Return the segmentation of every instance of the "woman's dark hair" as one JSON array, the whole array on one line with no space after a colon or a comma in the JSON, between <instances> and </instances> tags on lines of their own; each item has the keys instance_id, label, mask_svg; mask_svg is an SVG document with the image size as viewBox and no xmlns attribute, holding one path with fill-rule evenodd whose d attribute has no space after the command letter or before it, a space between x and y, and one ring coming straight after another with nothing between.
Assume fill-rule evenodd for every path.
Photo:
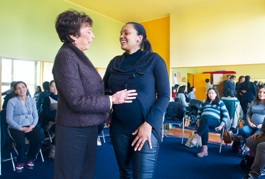
<instances>
[{"instance_id":1,"label":"woman's dark hair","mask_svg":"<svg viewBox=\"0 0 265 179\"><path fill-rule=\"evenodd\" d=\"M39 89L35 92L42 92L42 90L41 86L38 86L35 88Z\"/></svg>"},{"instance_id":2,"label":"woman's dark hair","mask_svg":"<svg viewBox=\"0 0 265 179\"><path fill-rule=\"evenodd\" d=\"M65 43L71 43L75 41L69 36L72 35L79 37L80 35L80 28L84 25L88 25L92 27L93 23L92 19L87 15L83 12L79 12L74 10L68 10L58 15L57 19L55 24L56 30L61 41Z\"/></svg>"},{"instance_id":3,"label":"woman's dark hair","mask_svg":"<svg viewBox=\"0 0 265 179\"><path fill-rule=\"evenodd\" d=\"M12 97L17 96L18 96L15 92L18 84L22 84L21 83L25 85L25 87L27 87L26 83L22 81L16 81L13 86ZM28 90L26 95L29 96L30 96L30 94Z\"/></svg>"},{"instance_id":4,"label":"woman's dark hair","mask_svg":"<svg viewBox=\"0 0 265 179\"><path fill-rule=\"evenodd\" d=\"M203 105L204 106L209 103L211 102L210 97L209 99L208 94L210 90L214 90L217 95L215 99L215 100L212 101L212 106L213 105L214 105L218 106L219 104L220 98L218 90L215 88L209 88L207 91L207 96L206 100Z\"/></svg>"},{"instance_id":5,"label":"woman's dark hair","mask_svg":"<svg viewBox=\"0 0 265 179\"><path fill-rule=\"evenodd\" d=\"M240 83L241 79L246 77L244 76L239 76L238 82Z\"/></svg>"},{"instance_id":6,"label":"woman's dark hair","mask_svg":"<svg viewBox=\"0 0 265 179\"><path fill-rule=\"evenodd\" d=\"M244 89L249 88L250 88L250 76L246 75L248 76L245 76L245 80L242 84L242 86Z\"/></svg>"},{"instance_id":7,"label":"woman's dark hair","mask_svg":"<svg viewBox=\"0 0 265 179\"><path fill-rule=\"evenodd\" d=\"M52 84L53 83L56 81L52 80L51 80L49 84L50 87Z\"/></svg>"},{"instance_id":8,"label":"woman's dark hair","mask_svg":"<svg viewBox=\"0 0 265 179\"><path fill-rule=\"evenodd\" d=\"M143 37L143 39L140 45L140 48L144 50L152 52L152 48L150 43L148 39L147 38L146 31L143 25L140 24L136 22L129 22L125 24L132 24L137 32L137 35L142 35Z\"/></svg>"},{"instance_id":9,"label":"woman's dark hair","mask_svg":"<svg viewBox=\"0 0 265 179\"><path fill-rule=\"evenodd\" d=\"M179 87L178 92L179 93L185 93L186 85L183 85Z\"/></svg>"},{"instance_id":10,"label":"woman's dark hair","mask_svg":"<svg viewBox=\"0 0 265 179\"><path fill-rule=\"evenodd\" d=\"M258 95L261 89L265 89L265 86L263 86L259 88L255 97L253 100L254 103L257 104L257 105L261 103L261 99L259 97L259 95Z\"/></svg>"}]
</instances>

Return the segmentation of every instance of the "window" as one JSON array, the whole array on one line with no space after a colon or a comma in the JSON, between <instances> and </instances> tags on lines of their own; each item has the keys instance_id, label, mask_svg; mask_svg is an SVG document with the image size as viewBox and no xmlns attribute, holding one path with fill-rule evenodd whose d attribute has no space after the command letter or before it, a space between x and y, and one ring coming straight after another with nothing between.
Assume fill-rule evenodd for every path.
<instances>
[{"instance_id":1,"label":"window","mask_svg":"<svg viewBox=\"0 0 265 179\"><path fill-rule=\"evenodd\" d=\"M23 60L7 58L1 58L2 66L1 72L2 72L1 76L2 78L1 91L4 92L10 89L10 83L13 81L24 81L27 85L30 93L33 98L35 91L37 85L42 86L42 82L45 81L51 81L53 78L51 70L54 63L48 62L33 61L27 60ZM3 97L5 96L2 96L2 101L1 105L3 102Z\"/></svg>"}]
</instances>

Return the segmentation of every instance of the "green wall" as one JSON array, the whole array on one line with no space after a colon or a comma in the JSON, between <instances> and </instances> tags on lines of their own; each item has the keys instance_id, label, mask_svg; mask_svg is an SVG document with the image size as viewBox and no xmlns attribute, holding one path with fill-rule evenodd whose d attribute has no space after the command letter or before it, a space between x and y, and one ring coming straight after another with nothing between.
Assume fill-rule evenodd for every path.
<instances>
[{"instance_id":1,"label":"green wall","mask_svg":"<svg viewBox=\"0 0 265 179\"><path fill-rule=\"evenodd\" d=\"M112 58L123 51L120 50L119 37L120 30L123 24L121 23L100 15L89 10L79 7L62 0L0 0L0 22L1 26L0 31L1 36L0 51L0 56L4 57L13 58L48 61L53 62L55 55L62 44L58 37L54 26L57 15L62 12L69 9L75 9L79 11L83 11L90 15L94 22L93 31L96 37L93 42L91 48L85 52L96 67L105 67Z\"/></svg>"}]
</instances>

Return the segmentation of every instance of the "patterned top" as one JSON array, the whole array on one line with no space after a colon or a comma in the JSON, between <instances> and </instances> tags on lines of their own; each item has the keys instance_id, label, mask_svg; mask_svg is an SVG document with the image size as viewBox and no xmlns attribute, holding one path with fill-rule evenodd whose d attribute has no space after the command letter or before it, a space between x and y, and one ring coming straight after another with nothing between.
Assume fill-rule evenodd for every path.
<instances>
[{"instance_id":1,"label":"patterned top","mask_svg":"<svg viewBox=\"0 0 265 179\"><path fill-rule=\"evenodd\" d=\"M205 103L205 102L201 105L199 110L198 111L198 119L201 118L217 119L221 124L219 125L223 126L228 123L228 120L230 120L228 112L224 103L221 99L218 104L219 105L212 105L212 103Z\"/></svg>"}]
</instances>

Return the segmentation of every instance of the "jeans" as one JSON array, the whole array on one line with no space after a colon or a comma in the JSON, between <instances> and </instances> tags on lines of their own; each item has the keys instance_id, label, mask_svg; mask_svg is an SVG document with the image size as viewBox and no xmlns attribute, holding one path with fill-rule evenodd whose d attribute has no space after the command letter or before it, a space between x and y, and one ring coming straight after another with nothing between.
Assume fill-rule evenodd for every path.
<instances>
[{"instance_id":1,"label":"jeans","mask_svg":"<svg viewBox=\"0 0 265 179\"><path fill-rule=\"evenodd\" d=\"M134 151L134 147L130 146L134 138L135 137L130 134L130 135L121 134L117 132L117 133L113 131L111 133L111 137L114 148L115 153L119 168L120 175L120 179L150 179L154 178L154 175L157 158L158 153L160 144L156 138L152 133L151 137L152 149L150 149L147 140L140 151Z\"/></svg>"},{"instance_id":2,"label":"jeans","mask_svg":"<svg viewBox=\"0 0 265 179\"><path fill-rule=\"evenodd\" d=\"M202 141L202 145L206 145L208 144L209 132L209 128L214 128L219 126L220 124L220 123L217 119L207 118L203 118L201 119L200 120L200 124L198 129L197 132L198 135L201 136Z\"/></svg>"},{"instance_id":3,"label":"jeans","mask_svg":"<svg viewBox=\"0 0 265 179\"><path fill-rule=\"evenodd\" d=\"M259 133L260 131L261 130L256 128L252 128L248 125L243 126L239 131L239 134L237 135L242 135L243 138L246 139L250 136L255 133Z\"/></svg>"}]
</instances>

